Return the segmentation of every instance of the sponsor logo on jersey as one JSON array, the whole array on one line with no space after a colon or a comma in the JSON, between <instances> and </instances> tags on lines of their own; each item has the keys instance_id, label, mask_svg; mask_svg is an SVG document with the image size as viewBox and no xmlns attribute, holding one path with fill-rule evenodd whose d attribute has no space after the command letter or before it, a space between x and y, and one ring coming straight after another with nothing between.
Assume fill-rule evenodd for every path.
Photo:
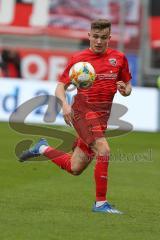
<instances>
[{"instance_id":1,"label":"sponsor logo on jersey","mask_svg":"<svg viewBox=\"0 0 160 240\"><path fill-rule=\"evenodd\" d=\"M96 74L97 80L116 80L117 79L118 73L114 73L110 72L112 73L100 74Z\"/></svg>"},{"instance_id":2,"label":"sponsor logo on jersey","mask_svg":"<svg viewBox=\"0 0 160 240\"><path fill-rule=\"evenodd\" d=\"M116 66L117 64L117 60L114 58L110 58L109 61L112 66Z\"/></svg>"}]
</instances>

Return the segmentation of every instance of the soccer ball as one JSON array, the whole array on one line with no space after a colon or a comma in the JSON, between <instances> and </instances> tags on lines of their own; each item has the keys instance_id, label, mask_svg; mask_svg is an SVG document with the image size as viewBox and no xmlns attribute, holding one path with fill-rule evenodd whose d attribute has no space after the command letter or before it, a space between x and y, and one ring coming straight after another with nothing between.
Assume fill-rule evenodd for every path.
<instances>
[{"instance_id":1,"label":"soccer ball","mask_svg":"<svg viewBox=\"0 0 160 240\"><path fill-rule=\"evenodd\" d=\"M69 77L71 81L71 83L77 87L78 88L86 88L90 87L93 83L95 79L96 75L95 71L92 65L88 62L77 62L79 63L75 63L71 68L69 72Z\"/></svg>"}]
</instances>

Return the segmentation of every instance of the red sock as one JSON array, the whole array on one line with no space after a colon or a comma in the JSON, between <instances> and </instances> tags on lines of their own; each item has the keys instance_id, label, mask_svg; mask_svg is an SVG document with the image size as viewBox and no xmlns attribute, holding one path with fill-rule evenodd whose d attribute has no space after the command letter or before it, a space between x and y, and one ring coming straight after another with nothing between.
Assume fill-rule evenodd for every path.
<instances>
[{"instance_id":1,"label":"red sock","mask_svg":"<svg viewBox=\"0 0 160 240\"><path fill-rule=\"evenodd\" d=\"M95 176L96 190L96 201L105 201L106 199L107 187L108 165L109 161L109 157L107 156L98 156L97 159L95 167L94 176Z\"/></svg>"},{"instance_id":2,"label":"red sock","mask_svg":"<svg viewBox=\"0 0 160 240\"><path fill-rule=\"evenodd\" d=\"M70 173L72 173L71 167L71 163L70 158L71 160L71 155L58 150L51 147L49 147L45 150L44 154L47 158L51 159L51 161L63 169Z\"/></svg>"}]
</instances>

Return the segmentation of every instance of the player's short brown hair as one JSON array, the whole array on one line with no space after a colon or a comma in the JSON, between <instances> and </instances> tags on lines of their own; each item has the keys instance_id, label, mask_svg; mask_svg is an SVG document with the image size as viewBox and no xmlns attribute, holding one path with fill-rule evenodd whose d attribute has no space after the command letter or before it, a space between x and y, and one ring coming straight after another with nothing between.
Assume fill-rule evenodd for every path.
<instances>
[{"instance_id":1,"label":"player's short brown hair","mask_svg":"<svg viewBox=\"0 0 160 240\"><path fill-rule=\"evenodd\" d=\"M91 23L91 31L93 29L97 29L101 30L107 28L109 28L110 32L111 30L111 22L109 20L103 19L96 19L98 20L93 20Z\"/></svg>"}]
</instances>

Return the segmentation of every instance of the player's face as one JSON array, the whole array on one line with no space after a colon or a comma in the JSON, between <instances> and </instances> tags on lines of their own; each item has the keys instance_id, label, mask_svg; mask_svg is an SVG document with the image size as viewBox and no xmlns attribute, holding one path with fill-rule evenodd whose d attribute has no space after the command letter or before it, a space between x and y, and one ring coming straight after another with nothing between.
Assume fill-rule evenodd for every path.
<instances>
[{"instance_id":1,"label":"player's face","mask_svg":"<svg viewBox=\"0 0 160 240\"><path fill-rule=\"evenodd\" d=\"M109 28L106 28L101 30L97 29L92 29L90 33L88 33L89 38L90 42L90 48L93 52L98 54L103 53L104 53L108 46L108 44L110 40L111 36L110 37L110 32Z\"/></svg>"}]
</instances>

